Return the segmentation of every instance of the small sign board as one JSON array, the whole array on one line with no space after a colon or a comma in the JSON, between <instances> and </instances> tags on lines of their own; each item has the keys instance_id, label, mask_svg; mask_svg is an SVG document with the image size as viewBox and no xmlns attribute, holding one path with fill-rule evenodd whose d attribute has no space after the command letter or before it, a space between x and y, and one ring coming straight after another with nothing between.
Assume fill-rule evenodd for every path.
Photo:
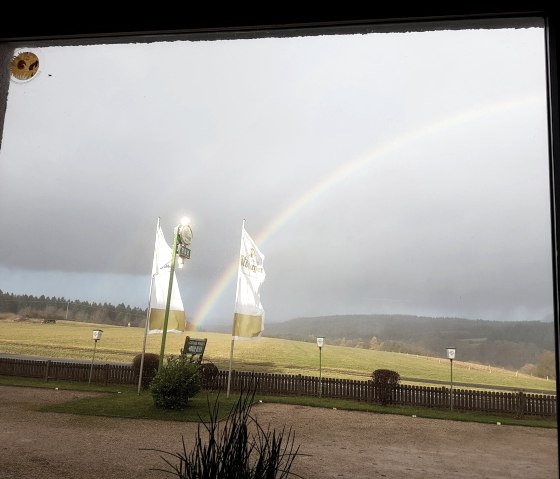
<instances>
[{"instance_id":1,"label":"small sign board","mask_svg":"<svg viewBox=\"0 0 560 479\"><path fill-rule=\"evenodd\" d=\"M197 361L201 362L205 349L207 341L207 338L201 339L192 338L186 335L184 347L181 351L181 354L189 356L192 359L196 358Z\"/></svg>"},{"instance_id":2,"label":"small sign board","mask_svg":"<svg viewBox=\"0 0 560 479\"><path fill-rule=\"evenodd\" d=\"M455 352L456 352L455 348L447 348L446 350L447 354L447 358L451 360L455 359Z\"/></svg>"},{"instance_id":3,"label":"small sign board","mask_svg":"<svg viewBox=\"0 0 560 479\"><path fill-rule=\"evenodd\" d=\"M324 344L324 337L317 337L317 344L319 348L322 348Z\"/></svg>"},{"instance_id":4,"label":"small sign board","mask_svg":"<svg viewBox=\"0 0 560 479\"><path fill-rule=\"evenodd\" d=\"M191 250L184 245L182 244L178 244L177 247L177 254L182 257L188 259L190 259L190 256Z\"/></svg>"},{"instance_id":5,"label":"small sign board","mask_svg":"<svg viewBox=\"0 0 560 479\"><path fill-rule=\"evenodd\" d=\"M100 340L103 332L103 330L93 330L93 340L96 341Z\"/></svg>"}]
</instances>

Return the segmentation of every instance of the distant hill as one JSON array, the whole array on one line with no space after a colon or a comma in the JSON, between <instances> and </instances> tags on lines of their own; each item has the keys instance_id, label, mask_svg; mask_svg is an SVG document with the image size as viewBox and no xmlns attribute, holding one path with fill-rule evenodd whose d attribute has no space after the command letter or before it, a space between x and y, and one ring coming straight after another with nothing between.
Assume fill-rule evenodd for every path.
<instances>
[{"instance_id":1,"label":"distant hill","mask_svg":"<svg viewBox=\"0 0 560 479\"><path fill-rule=\"evenodd\" d=\"M391 351L412 353L443 357L447 347L455 347L457 351L457 359L499 366L514 369L518 369L529 364L536 364L543 353L555 350L553 323L541 321L490 321L459 318L440 318L405 315L375 315L345 315L297 318L281 323L267 323L263 336L308 341L315 341L316 336L324 336L326 343Z\"/></svg>"}]
</instances>

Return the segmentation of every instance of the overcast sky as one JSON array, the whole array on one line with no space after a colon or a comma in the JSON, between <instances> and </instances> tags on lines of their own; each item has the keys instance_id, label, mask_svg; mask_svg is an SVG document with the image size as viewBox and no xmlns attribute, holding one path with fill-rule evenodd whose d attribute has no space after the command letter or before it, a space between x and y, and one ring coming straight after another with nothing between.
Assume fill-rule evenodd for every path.
<instances>
[{"instance_id":1,"label":"overcast sky","mask_svg":"<svg viewBox=\"0 0 560 479\"><path fill-rule=\"evenodd\" d=\"M496 320L540 320L552 313L552 295L544 34L541 28L329 35L274 38L18 48L33 51L40 59L40 71L30 82L11 80L0 159L0 290L147 307L157 217L170 244L174 228L184 214L190 216L194 235L191 258L177 274L187 317L203 327L232 320L242 220L265 256L266 279L260 295L268 322L312 315L394 313Z\"/></svg>"}]
</instances>

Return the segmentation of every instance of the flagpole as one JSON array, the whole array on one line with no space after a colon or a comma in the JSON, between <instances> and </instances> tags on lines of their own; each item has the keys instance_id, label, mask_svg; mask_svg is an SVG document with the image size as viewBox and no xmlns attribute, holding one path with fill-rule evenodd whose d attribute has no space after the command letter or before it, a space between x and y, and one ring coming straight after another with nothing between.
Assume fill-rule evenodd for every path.
<instances>
[{"instance_id":1,"label":"flagpole","mask_svg":"<svg viewBox=\"0 0 560 479\"><path fill-rule=\"evenodd\" d=\"M138 389L138 394L140 394L142 377L143 375L143 366L144 362L147 339L147 335L149 328L149 319L151 311L151 303L153 286L154 276L153 266L152 268L149 298L146 320L145 321L145 327L141 360L139 376ZM158 217L156 229L156 239L154 244L154 248L153 259L157 254L157 233L159 229L160 225L160 217Z\"/></svg>"},{"instance_id":2,"label":"flagpole","mask_svg":"<svg viewBox=\"0 0 560 479\"><path fill-rule=\"evenodd\" d=\"M138 394L140 394L142 377L143 375L143 368L147 339L147 335L149 327L149 318L151 310L151 292L153 285L154 274L151 277L150 289L149 302L145 324L145 329L144 333L143 346L141 360L139 376L138 389Z\"/></svg>"},{"instance_id":3,"label":"flagpole","mask_svg":"<svg viewBox=\"0 0 560 479\"><path fill-rule=\"evenodd\" d=\"M229 398L230 394L231 375L232 373L232 365L234 346L234 340L232 336L230 353L229 366L228 379L227 388L227 392L226 397Z\"/></svg>"},{"instance_id":4,"label":"flagpole","mask_svg":"<svg viewBox=\"0 0 560 479\"><path fill-rule=\"evenodd\" d=\"M232 332L232 336L230 352L229 369L228 375L227 392L226 397L229 398L230 392L231 377L232 371L232 365L234 348L234 344L233 329ZM238 265L238 278L236 288L236 301L239 291L239 281L240 269ZM241 244L243 239L243 230L244 232L245 219L243 219L242 225ZM240 253L241 251L241 245L240 246Z\"/></svg>"}]
</instances>

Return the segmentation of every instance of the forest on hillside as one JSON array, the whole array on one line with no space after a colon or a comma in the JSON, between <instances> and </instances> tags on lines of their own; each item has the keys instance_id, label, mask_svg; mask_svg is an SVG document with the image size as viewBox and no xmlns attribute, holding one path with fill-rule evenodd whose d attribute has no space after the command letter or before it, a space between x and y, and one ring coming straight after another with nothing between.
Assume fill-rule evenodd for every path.
<instances>
[{"instance_id":1,"label":"forest on hillside","mask_svg":"<svg viewBox=\"0 0 560 479\"><path fill-rule=\"evenodd\" d=\"M100 303L75 300L70 300L63 297L52 297L14 294L0 291L0 313L6 313L15 315L22 319L38 318L43 319L65 320L127 326L140 326L145 324L147 310L122 304L114 305L107 303Z\"/></svg>"},{"instance_id":2,"label":"forest on hillside","mask_svg":"<svg viewBox=\"0 0 560 479\"><path fill-rule=\"evenodd\" d=\"M556 377L554 323L541 321L492 321L442 317L438 318L407 315L372 315L345 315L297 318L286 322L266 324L264 336L315 342L316 336L323 336L327 344L438 357L445 357L447 347L456 347L457 359L486 365L502 367L543 377Z\"/></svg>"}]
</instances>

